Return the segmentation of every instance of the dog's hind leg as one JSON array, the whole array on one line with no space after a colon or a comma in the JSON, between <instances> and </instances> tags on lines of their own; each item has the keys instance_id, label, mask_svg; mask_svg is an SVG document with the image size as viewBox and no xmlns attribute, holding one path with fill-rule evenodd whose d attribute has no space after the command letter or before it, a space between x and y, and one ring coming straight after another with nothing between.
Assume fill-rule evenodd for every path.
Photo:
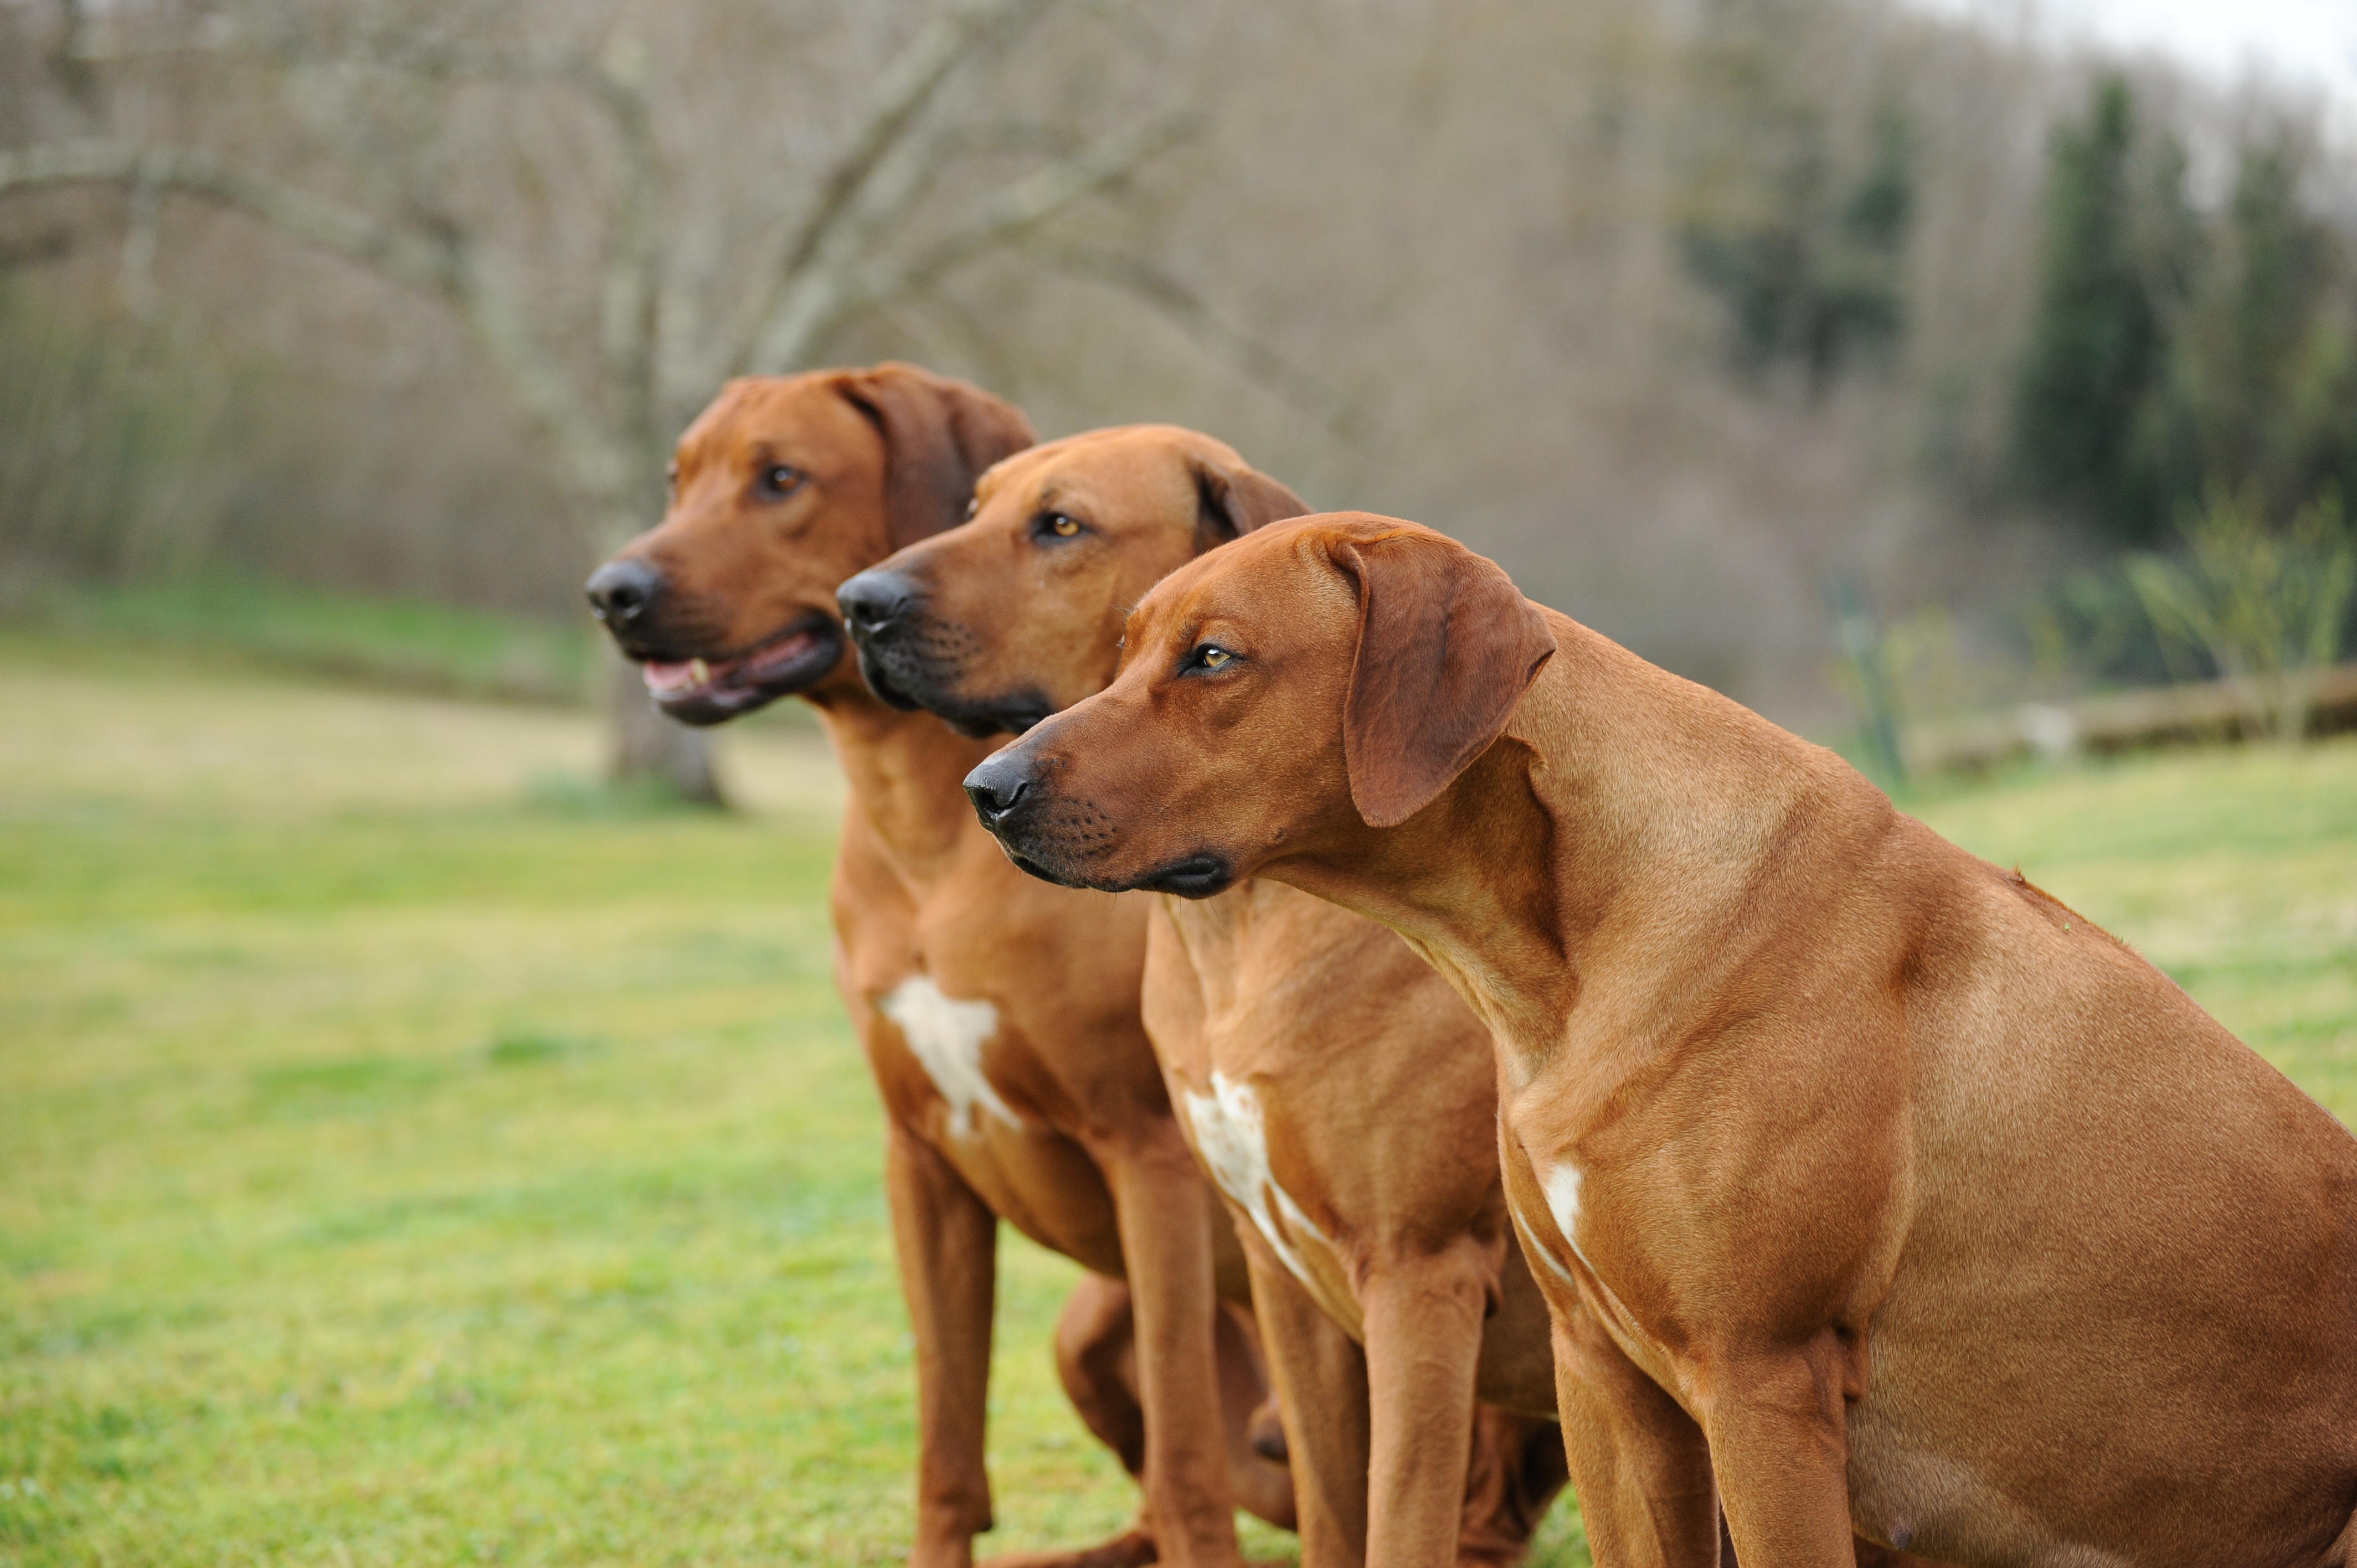
<instances>
[{"instance_id":1,"label":"dog's hind leg","mask_svg":"<svg viewBox=\"0 0 2357 1568\"><path fill-rule=\"evenodd\" d=\"M1055 1329L1054 1352L1060 1380L1084 1425L1111 1450L1134 1478L1143 1470L1146 1449L1145 1416L1136 1391L1135 1308L1128 1285L1120 1280L1092 1273L1082 1276L1061 1309ZM986 1559L980 1568L1140 1568L1156 1561L1156 1549L1143 1517L1128 1531L1095 1546L1076 1551L1008 1553Z\"/></svg>"},{"instance_id":2,"label":"dog's hind leg","mask_svg":"<svg viewBox=\"0 0 2357 1568\"><path fill-rule=\"evenodd\" d=\"M1297 1510L1290 1464L1290 1436L1284 1425L1253 1314L1242 1304L1222 1303L1215 1321L1217 1366L1231 1479L1236 1504L1257 1518L1286 1530L1298 1529Z\"/></svg>"},{"instance_id":3,"label":"dog's hind leg","mask_svg":"<svg viewBox=\"0 0 2357 1568\"><path fill-rule=\"evenodd\" d=\"M1060 1381L1077 1413L1092 1433L1113 1452L1134 1478L1142 1473L1146 1451L1145 1417L1136 1385L1134 1303L1126 1283L1092 1273L1083 1276L1060 1312L1055 1332L1055 1357Z\"/></svg>"},{"instance_id":4,"label":"dog's hind leg","mask_svg":"<svg viewBox=\"0 0 2357 1568\"><path fill-rule=\"evenodd\" d=\"M1133 1478L1142 1475L1146 1451L1146 1420L1138 1391L1134 1300L1126 1283L1091 1273L1077 1285L1059 1316L1054 1355L1062 1386L1084 1425L1114 1454ZM1239 1505L1280 1528L1295 1528L1293 1491L1283 1434L1251 1315L1240 1306L1226 1306L1217 1321L1219 1371L1231 1466ZM1157 1552L1143 1515L1132 1530L1098 1546L1071 1553L1028 1553L990 1559L986 1568L1120 1568L1153 1561Z\"/></svg>"},{"instance_id":5,"label":"dog's hind leg","mask_svg":"<svg viewBox=\"0 0 2357 1568\"><path fill-rule=\"evenodd\" d=\"M1471 1450L1457 1556L1461 1568L1504 1568L1522 1560L1569 1473L1559 1423L1477 1403L1474 1410Z\"/></svg>"}]
</instances>

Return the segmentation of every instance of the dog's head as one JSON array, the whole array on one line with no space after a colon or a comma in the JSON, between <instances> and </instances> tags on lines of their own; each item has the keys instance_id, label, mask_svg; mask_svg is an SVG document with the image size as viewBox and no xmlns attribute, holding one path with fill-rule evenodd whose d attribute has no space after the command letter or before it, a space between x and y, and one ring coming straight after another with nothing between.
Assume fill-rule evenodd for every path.
<instances>
[{"instance_id":1,"label":"dog's head","mask_svg":"<svg viewBox=\"0 0 2357 1568\"><path fill-rule=\"evenodd\" d=\"M1195 432L1163 424L1099 430L1045 444L1004 460L980 478L970 522L906 548L841 585L838 598L869 687L887 702L929 709L968 734L1017 733L1102 688L1114 672L1125 615L1154 582L1206 550L1308 508L1285 487L1248 467L1232 448Z\"/></svg>"},{"instance_id":2,"label":"dog's head","mask_svg":"<svg viewBox=\"0 0 2357 1568\"><path fill-rule=\"evenodd\" d=\"M978 389L908 366L889 363L863 370L732 381L677 443L670 503L662 521L597 569L586 585L593 608L627 656L642 663L650 693L670 716L693 724L716 724L785 695L850 679L834 587L899 548L960 522L980 472L1034 438L1020 412Z\"/></svg>"},{"instance_id":3,"label":"dog's head","mask_svg":"<svg viewBox=\"0 0 2357 1568\"><path fill-rule=\"evenodd\" d=\"M1501 735L1531 681L1556 647L1544 617L1495 564L1421 525L1360 513L1321 514L1265 529L1178 570L1147 594L1129 618L1118 675L1103 692L1043 722L969 774L967 789L983 821L1019 866L1055 883L1117 890L1148 888L1205 897L1278 860L1326 854L1373 830L1399 825L1431 803Z\"/></svg>"}]
</instances>

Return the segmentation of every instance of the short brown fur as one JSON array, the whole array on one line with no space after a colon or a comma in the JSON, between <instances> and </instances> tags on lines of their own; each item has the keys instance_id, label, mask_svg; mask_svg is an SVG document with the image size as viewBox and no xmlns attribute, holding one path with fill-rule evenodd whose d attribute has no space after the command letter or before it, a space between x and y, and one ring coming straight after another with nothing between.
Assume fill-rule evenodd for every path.
<instances>
[{"instance_id":1,"label":"short brown fur","mask_svg":"<svg viewBox=\"0 0 2357 1568\"><path fill-rule=\"evenodd\" d=\"M996 800L1017 779L1034 791L998 825L1012 852L1067 882L1135 886L1181 865L1285 880L1395 927L1453 982L1498 1040L1504 1179L1554 1309L1562 1418L1598 1563L1710 1563L1712 1475L1745 1562L1829 1567L1848 1559L1851 1531L1964 1563L2138 1563L2180 1568L2347 1568L2357 1498L2357 1140L2124 946L1909 820L1840 759L1505 591L1497 568L1427 529L1360 513L1280 524L1173 574L1139 606L1115 682L978 768L969 786ZM1350 746L1346 721L1367 597L1401 599L1412 628L1470 596L1484 602L1512 690L1486 692L1495 738L1427 797L1420 713L1398 711L1372 753Z\"/></svg>"},{"instance_id":2,"label":"short brown fur","mask_svg":"<svg viewBox=\"0 0 2357 1568\"><path fill-rule=\"evenodd\" d=\"M1284 1467L1253 1451L1245 1422L1266 1394L1239 1253L1175 1122L1137 1012L1147 900L1049 888L1018 875L974 823L957 780L992 748L870 696L835 634L791 687L817 708L852 786L832 893L838 983L888 1110L888 1183L896 1247L916 1338L920 1428L914 1564L959 1568L993 1520L983 1437L998 1219L1096 1272L1068 1305L1058 1330L1059 1368L1085 1420L1140 1477L1146 1499L1137 1530L1096 1551L1035 1561L1089 1564L1236 1563L1232 1501L1289 1527L1291 1490ZM680 440L673 502L663 521L622 553L662 572L657 618L630 635L666 660L733 657L773 644L783 628L834 628L834 586L902 543L957 521L975 472L1031 439L1020 413L985 393L902 366L733 381ZM978 1065L1000 1107L953 1104L888 1009L920 978L953 1004L991 1008L996 1024L976 1046ZM762 487L773 467L791 476L782 495ZM1230 1306L1216 1305L1214 1275L1224 1273Z\"/></svg>"},{"instance_id":3,"label":"short brown fur","mask_svg":"<svg viewBox=\"0 0 2357 1568\"><path fill-rule=\"evenodd\" d=\"M1174 1099L1202 1122L1181 1120L1216 1178L1225 1103L1258 1113L1274 1184L1315 1230L1291 1225L1272 1192L1226 1191L1254 1266L1254 1296L1292 1439L1306 1568L1361 1563L1501 1563L1520 1558L1564 1474L1544 1305L1511 1237L1496 1159L1494 1067L1488 1034L1441 978L1384 928L1277 883L1264 880L1200 903L1159 897L1150 928L1143 1013ZM1078 703L1112 679L1126 609L1165 574L1237 534L1308 509L1222 444L1193 431L1151 424L1101 430L1037 446L1002 461L979 481L973 521L899 552L879 569L898 577L910 608L862 652L929 705L967 717ZM1412 1121L1384 1113L1411 1095L1419 1106Z\"/></svg>"}]
</instances>

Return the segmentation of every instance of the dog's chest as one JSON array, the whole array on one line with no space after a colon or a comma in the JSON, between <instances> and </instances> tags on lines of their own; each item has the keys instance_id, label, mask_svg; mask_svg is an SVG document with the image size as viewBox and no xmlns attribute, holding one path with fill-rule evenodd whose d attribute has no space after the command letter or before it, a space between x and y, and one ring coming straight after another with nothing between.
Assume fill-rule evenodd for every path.
<instances>
[{"instance_id":1,"label":"dog's chest","mask_svg":"<svg viewBox=\"0 0 2357 1568\"><path fill-rule=\"evenodd\" d=\"M1328 1237L1276 1180L1272 1167L1265 1108L1254 1086L1215 1071L1209 1075L1209 1092L1185 1088L1179 1099L1198 1159L1223 1194L1244 1213L1283 1263L1328 1310L1356 1336L1361 1315L1355 1295L1341 1284L1343 1276Z\"/></svg>"},{"instance_id":2,"label":"dog's chest","mask_svg":"<svg viewBox=\"0 0 2357 1568\"><path fill-rule=\"evenodd\" d=\"M878 1011L897 1026L909 1050L948 1107L948 1130L953 1137L970 1137L977 1132L976 1112L996 1118L1009 1128L1020 1130L1024 1124L992 1085L983 1067L982 1047L998 1029L997 1010L987 1001L957 999L945 994L931 976L920 973L909 977L878 1001Z\"/></svg>"}]
</instances>

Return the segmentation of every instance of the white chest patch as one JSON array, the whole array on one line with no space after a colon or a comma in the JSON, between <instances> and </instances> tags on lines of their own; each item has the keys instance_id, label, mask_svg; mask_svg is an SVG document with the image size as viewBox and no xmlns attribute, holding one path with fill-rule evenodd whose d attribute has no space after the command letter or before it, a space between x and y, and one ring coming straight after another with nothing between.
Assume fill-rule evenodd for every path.
<instances>
[{"instance_id":1,"label":"white chest patch","mask_svg":"<svg viewBox=\"0 0 2357 1568\"><path fill-rule=\"evenodd\" d=\"M949 1129L952 1135L964 1138L975 1132L974 1110L977 1105L1014 1128L1023 1124L996 1091L982 1069L981 1047L997 1029L996 1011L988 1002L954 1000L942 993L929 975L917 974L903 982L878 1002L879 1011L899 1026L909 1047L950 1108Z\"/></svg>"},{"instance_id":2,"label":"white chest patch","mask_svg":"<svg viewBox=\"0 0 2357 1568\"><path fill-rule=\"evenodd\" d=\"M1577 1230L1580 1210L1579 1196L1583 1175L1576 1165L1565 1161L1552 1167L1544 1178L1543 1188L1550 1210L1561 1233L1573 1250L1593 1272L1594 1267L1579 1246Z\"/></svg>"},{"instance_id":3,"label":"white chest patch","mask_svg":"<svg viewBox=\"0 0 2357 1568\"><path fill-rule=\"evenodd\" d=\"M1213 1180L1226 1196L1246 1210L1254 1225L1296 1277L1317 1289L1299 1254L1297 1239L1305 1234L1325 1246L1328 1239L1274 1180L1269 1161L1263 1111L1254 1089L1214 1071L1211 1078L1211 1094L1184 1093L1185 1110L1194 1133L1197 1150Z\"/></svg>"}]
</instances>

